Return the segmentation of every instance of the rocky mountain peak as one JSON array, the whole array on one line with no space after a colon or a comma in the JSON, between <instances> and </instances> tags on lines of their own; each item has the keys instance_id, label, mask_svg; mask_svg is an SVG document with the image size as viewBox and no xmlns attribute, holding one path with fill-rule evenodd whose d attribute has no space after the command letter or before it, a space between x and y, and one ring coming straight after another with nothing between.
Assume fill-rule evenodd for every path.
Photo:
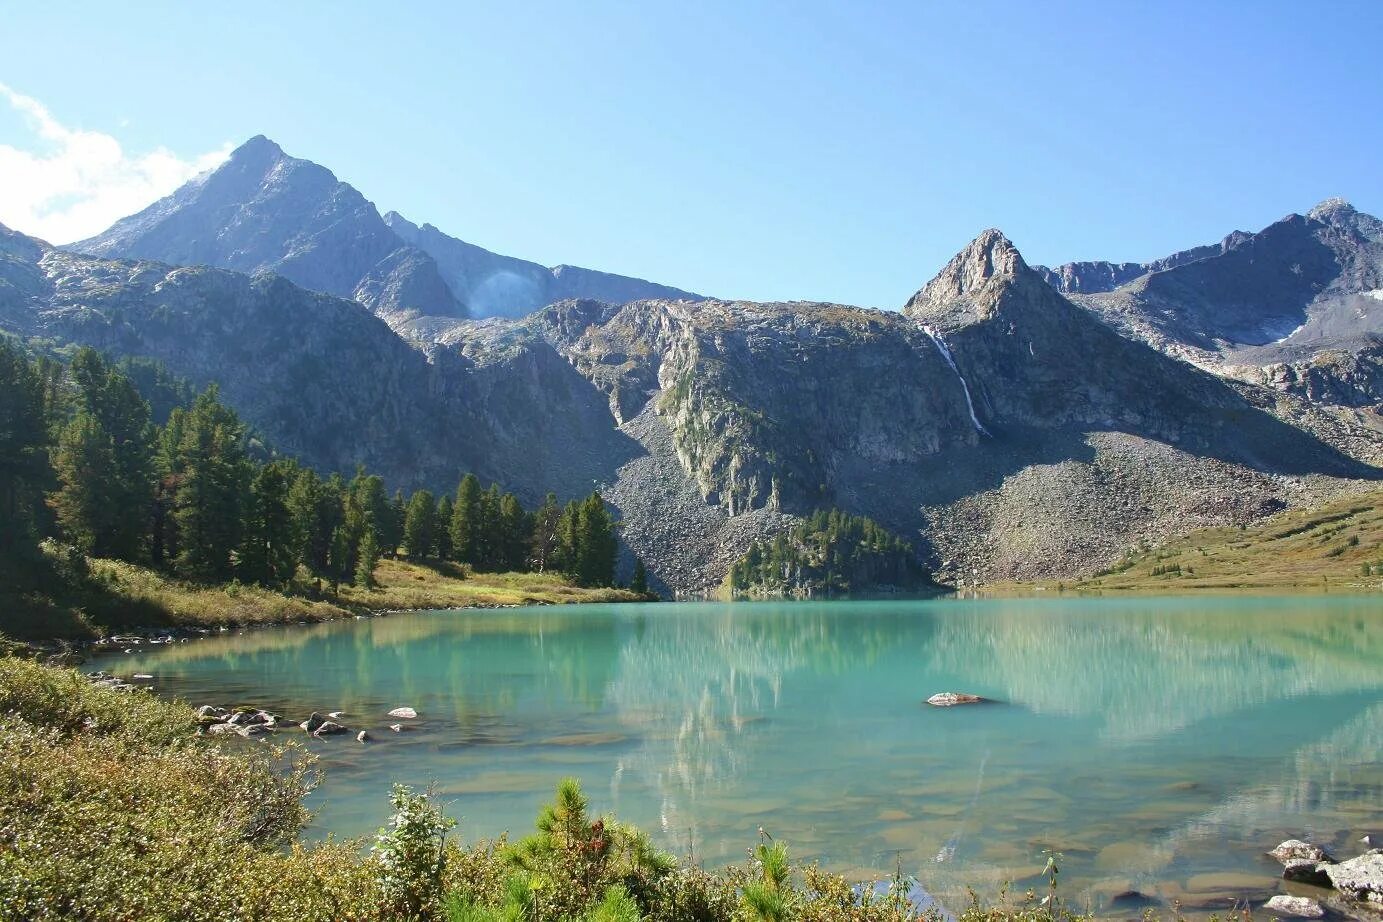
<instances>
[{"instance_id":1,"label":"rocky mountain peak","mask_svg":"<svg viewBox=\"0 0 1383 922\"><path fill-rule=\"evenodd\" d=\"M1357 210L1346 200L1341 197L1331 197L1319 203L1308 212L1308 217L1325 223L1330 223L1350 218L1357 214Z\"/></svg>"},{"instance_id":2,"label":"rocky mountain peak","mask_svg":"<svg viewBox=\"0 0 1383 922\"><path fill-rule=\"evenodd\" d=\"M230 159L239 161L254 160L272 160L287 156L282 148L275 142L261 134L249 139L231 152Z\"/></svg>"},{"instance_id":3,"label":"rocky mountain peak","mask_svg":"<svg viewBox=\"0 0 1383 922\"><path fill-rule=\"evenodd\" d=\"M938 319L963 314L966 320L983 320L992 314L1000 294L1012 285L1031 277L1044 284L1026 264L1018 250L1001 231L992 228L983 232L956 255L940 273L910 299L903 312L917 319Z\"/></svg>"}]
</instances>

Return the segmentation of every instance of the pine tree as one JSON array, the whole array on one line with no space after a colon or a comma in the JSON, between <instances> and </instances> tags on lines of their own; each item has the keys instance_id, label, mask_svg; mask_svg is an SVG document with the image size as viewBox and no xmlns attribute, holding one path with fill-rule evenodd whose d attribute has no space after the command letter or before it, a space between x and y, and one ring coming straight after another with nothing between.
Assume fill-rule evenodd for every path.
<instances>
[{"instance_id":1,"label":"pine tree","mask_svg":"<svg viewBox=\"0 0 1383 922\"><path fill-rule=\"evenodd\" d=\"M381 548L384 556L392 558L396 557L403 538L403 529L406 516L406 499L403 491L401 487L395 492L389 508L387 518L380 530L381 534Z\"/></svg>"},{"instance_id":2,"label":"pine tree","mask_svg":"<svg viewBox=\"0 0 1383 922\"><path fill-rule=\"evenodd\" d=\"M213 385L198 397L182 422L182 439L178 449L180 473L176 494L175 518L178 544L177 569L184 577L206 581L225 581L232 571L231 553L240 546L243 521L242 508L248 493L250 470L242 445L244 428L234 412L219 403L217 386Z\"/></svg>"},{"instance_id":3,"label":"pine tree","mask_svg":"<svg viewBox=\"0 0 1383 922\"><path fill-rule=\"evenodd\" d=\"M545 498L543 505L533 514L530 538L529 558L534 568L540 573L555 565L560 543L559 527L562 519L561 508L558 504L555 494L550 492Z\"/></svg>"},{"instance_id":4,"label":"pine tree","mask_svg":"<svg viewBox=\"0 0 1383 922\"><path fill-rule=\"evenodd\" d=\"M460 482L451 520L448 524L453 554L456 560L474 566L478 563L476 533L481 491L478 479L472 474L466 474Z\"/></svg>"},{"instance_id":5,"label":"pine tree","mask_svg":"<svg viewBox=\"0 0 1383 922\"><path fill-rule=\"evenodd\" d=\"M71 377L76 386L76 414L95 422L80 424L89 431L85 444L90 448L96 440L108 443L109 468L101 473L100 483L83 487L65 479L55 500L67 510L68 523L84 536L82 544L89 553L134 561L145 558L154 490L153 451L154 434L148 406L128 377L106 364L96 351L83 347L71 361ZM61 497L61 493L85 490L99 492L102 508L82 510L79 496ZM76 443L69 441L68 449L76 449Z\"/></svg>"},{"instance_id":6,"label":"pine tree","mask_svg":"<svg viewBox=\"0 0 1383 922\"><path fill-rule=\"evenodd\" d=\"M327 573L334 594L338 592L340 582L349 575L353 576L352 571L347 569L347 564L351 562L354 557L353 550L349 545L345 526L339 526L333 529Z\"/></svg>"},{"instance_id":7,"label":"pine tree","mask_svg":"<svg viewBox=\"0 0 1383 922\"><path fill-rule=\"evenodd\" d=\"M41 508L42 489L49 475L49 467L46 452L49 436L45 411L45 386L41 370L4 339L0 339L0 554L7 559L33 555L35 545L35 524Z\"/></svg>"},{"instance_id":8,"label":"pine tree","mask_svg":"<svg viewBox=\"0 0 1383 922\"><path fill-rule=\"evenodd\" d=\"M575 562L571 572L578 583L585 586L607 586L612 584L617 554L617 545L612 518L599 493L592 493L579 507L576 518L574 549Z\"/></svg>"},{"instance_id":9,"label":"pine tree","mask_svg":"<svg viewBox=\"0 0 1383 922\"><path fill-rule=\"evenodd\" d=\"M641 594L648 594L648 589L647 572L644 564L641 558L636 557L633 572L631 577L630 586L631 591Z\"/></svg>"},{"instance_id":10,"label":"pine tree","mask_svg":"<svg viewBox=\"0 0 1383 922\"><path fill-rule=\"evenodd\" d=\"M273 587L285 585L292 579L299 558L295 519L288 502L289 481L294 472L289 462L272 462L259 470L252 485L244 541L239 562L240 579Z\"/></svg>"},{"instance_id":11,"label":"pine tree","mask_svg":"<svg viewBox=\"0 0 1383 922\"><path fill-rule=\"evenodd\" d=\"M449 560L453 558L453 550L449 525L454 515L453 501L450 496L444 494L438 501L434 520L433 537L434 542L433 555L440 560Z\"/></svg>"},{"instance_id":12,"label":"pine tree","mask_svg":"<svg viewBox=\"0 0 1383 922\"><path fill-rule=\"evenodd\" d=\"M434 535L436 508L433 496L428 490L419 490L411 497L407 510L404 529L403 548L411 560L418 560L430 557L435 543Z\"/></svg>"},{"instance_id":13,"label":"pine tree","mask_svg":"<svg viewBox=\"0 0 1383 922\"><path fill-rule=\"evenodd\" d=\"M61 488L51 496L50 501L64 534L70 542L84 553L104 555L107 551L104 541L113 529L117 511L109 497L118 490L115 454L111 439L95 417L81 408L62 430L53 462Z\"/></svg>"},{"instance_id":14,"label":"pine tree","mask_svg":"<svg viewBox=\"0 0 1383 922\"><path fill-rule=\"evenodd\" d=\"M520 571L525 569L525 560L530 532L528 517L514 494L506 493L500 500L498 517L501 548L499 568L511 571Z\"/></svg>"},{"instance_id":15,"label":"pine tree","mask_svg":"<svg viewBox=\"0 0 1383 922\"><path fill-rule=\"evenodd\" d=\"M379 558L379 548L375 535L375 530L367 527L364 531L357 553L357 562L354 574L354 585L367 590L376 586L373 573Z\"/></svg>"},{"instance_id":16,"label":"pine tree","mask_svg":"<svg viewBox=\"0 0 1383 922\"><path fill-rule=\"evenodd\" d=\"M501 493L498 485L492 483L488 489L480 495L475 527L477 568L486 571L495 571L503 568L505 544L501 511Z\"/></svg>"}]
</instances>

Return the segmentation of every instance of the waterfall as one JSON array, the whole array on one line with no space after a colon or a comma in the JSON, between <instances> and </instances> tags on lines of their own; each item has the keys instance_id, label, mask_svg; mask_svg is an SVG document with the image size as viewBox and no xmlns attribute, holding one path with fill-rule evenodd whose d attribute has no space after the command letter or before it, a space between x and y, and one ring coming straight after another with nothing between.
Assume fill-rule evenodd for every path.
<instances>
[{"instance_id":1,"label":"waterfall","mask_svg":"<svg viewBox=\"0 0 1383 922\"><path fill-rule=\"evenodd\" d=\"M923 325L922 330L934 344L947 364L955 374L961 385L967 405L968 412L977 433L986 436L990 435L978 419L975 410L968 384L958 368L951 354L949 349L940 335L927 326Z\"/></svg>"}]
</instances>

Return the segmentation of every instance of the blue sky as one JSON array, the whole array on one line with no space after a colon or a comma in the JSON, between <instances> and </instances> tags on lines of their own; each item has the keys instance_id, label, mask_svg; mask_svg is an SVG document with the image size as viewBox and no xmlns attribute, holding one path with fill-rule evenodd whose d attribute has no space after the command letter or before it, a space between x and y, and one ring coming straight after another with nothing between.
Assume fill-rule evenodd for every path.
<instances>
[{"instance_id":1,"label":"blue sky","mask_svg":"<svg viewBox=\"0 0 1383 922\"><path fill-rule=\"evenodd\" d=\"M632 274L707 293L756 299L803 298L896 308L982 228L1000 226L1033 263L1095 258L1141 261L1267 223L1336 194L1375 214L1383 210L1383 69L1378 65L1383 3L917 2L893 4L756 2L485 4L252 3L6 4L0 17L0 84L42 106L56 126L44 136L0 94L0 150L14 166L0 180L0 220L32 233L41 208L54 235L98 223L256 133L267 134L292 154L324 163L379 205L499 252ZM102 161L99 169L52 165L27 179L26 164L62 145Z\"/></svg>"}]
</instances>

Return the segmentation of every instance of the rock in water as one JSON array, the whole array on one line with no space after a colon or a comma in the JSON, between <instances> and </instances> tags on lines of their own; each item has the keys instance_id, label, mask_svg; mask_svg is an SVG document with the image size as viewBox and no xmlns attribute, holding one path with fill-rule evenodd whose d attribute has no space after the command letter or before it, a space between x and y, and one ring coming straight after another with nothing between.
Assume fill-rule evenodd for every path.
<instances>
[{"instance_id":1,"label":"rock in water","mask_svg":"<svg viewBox=\"0 0 1383 922\"><path fill-rule=\"evenodd\" d=\"M1285 865L1290 861L1296 860L1329 861L1330 857L1324 849L1319 846L1296 839L1289 839L1284 841L1267 854Z\"/></svg>"},{"instance_id":2,"label":"rock in water","mask_svg":"<svg viewBox=\"0 0 1383 922\"><path fill-rule=\"evenodd\" d=\"M301 728L310 734L315 733L327 720L320 714L314 711L308 718L300 724Z\"/></svg>"},{"instance_id":3,"label":"rock in water","mask_svg":"<svg viewBox=\"0 0 1383 922\"><path fill-rule=\"evenodd\" d=\"M399 707L388 712L389 717L411 719L418 716L416 710L410 707Z\"/></svg>"},{"instance_id":4,"label":"rock in water","mask_svg":"<svg viewBox=\"0 0 1383 922\"><path fill-rule=\"evenodd\" d=\"M401 732L404 727L400 724L396 723L390 725L390 729L395 732Z\"/></svg>"},{"instance_id":5,"label":"rock in water","mask_svg":"<svg viewBox=\"0 0 1383 922\"><path fill-rule=\"evenodd\" d=\"M348 729L342 725L332 721L324 721L313 733L314 736L330 735L348 732Z\"/></svg>"},{"instance_id":6,"label":"rock in water","mask_svg":"<svg viewBox=\"0 0 1383 922\"><path fill-rule=\"evenodd\" d=\"M942 692L934 695L927 699L926 703L936 707L949 707L964 704L986 703L990 700L973 694L950 692Z\"/></svg>"},{"instance_id":7,"label":"rock in water","mask_svg":"<svg viewBox=\"0 0 1383 922\"><path fill-rule=\"evenodd\" d=\"M1332 886L1326 871L1330 863L1317 861L1310 859L1290 859L1285 862L1282 876L1285 880L1327 887Z\"/></svg>"},{"instance_id":8,"label":"rock in water","mask_svg":"<svg viewBox=\"0 0 1383 922\"><path fill-rule=\"evenodd\" d=\"M363 743L369 740L370 738L366 730L361 730L357 735L357 741Z\"/></svg>"},{"instance_id":9,"label":"rock in water","mask_svg":"<svg viewBox=\"0 0 1383 922\"><path fill-rule=\"evenodd\" d=\"M1374 849L1358 857L1333 865L1328 865L1325 870L1333 886L1346 898L1379 904L1383 904L1383 849Z\"/></svg>"},{"instance_id":10,"label":"rock in water","mask_svg":"<svg viewBox=\"0 0 1383 922\"><path fill-rule=\"evenodd\" d=\"M1325 915L1325 910L1317 901L1303 897L1278 894L1268 900L1264 906L1264 910L1278 917L1289 918L1320 919Z\"/></svg>"}]
</instances>

